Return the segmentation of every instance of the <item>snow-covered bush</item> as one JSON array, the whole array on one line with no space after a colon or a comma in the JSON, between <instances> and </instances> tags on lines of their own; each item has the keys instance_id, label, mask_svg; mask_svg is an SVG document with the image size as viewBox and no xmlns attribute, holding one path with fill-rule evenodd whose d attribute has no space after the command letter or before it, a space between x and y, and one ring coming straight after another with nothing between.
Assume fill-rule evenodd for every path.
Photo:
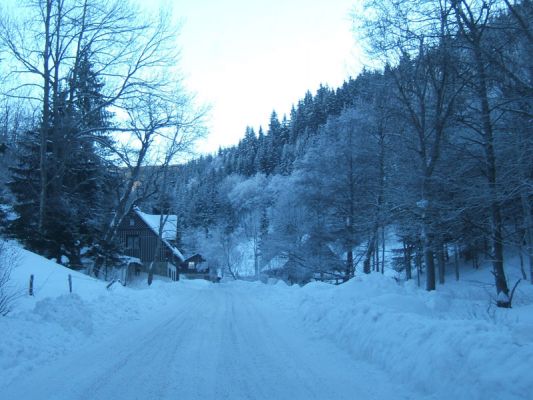
<instances>
[{"instance_id":1,"label":"snow-covered bush","mask_svg":"<svg viewBox=\"0 0 533 400\"><path fill-rule=\"evenodd\" d=\"M18 259L16 249L8 245L5 241L0 241L0 316L5 316L11 311L12 305L17 293L10 283L12 269L16 267Z\"/></svg>"}]
</instances>

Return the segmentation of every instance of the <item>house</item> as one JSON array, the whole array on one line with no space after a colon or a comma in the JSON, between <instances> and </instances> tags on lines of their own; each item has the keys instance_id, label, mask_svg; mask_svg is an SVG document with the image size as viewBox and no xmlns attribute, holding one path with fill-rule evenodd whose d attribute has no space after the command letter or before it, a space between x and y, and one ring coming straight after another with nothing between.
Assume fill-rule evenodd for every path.
<instances>
[{"instance_id":1,"label":"house","mask_svg":"<svg viewBox=\"0 0 533 400\"><path fill-rule=\"evenodd\" d=\"M273 278L280 279L290 284L304 284L314 281L320 281L335 282L344 276L345 264L332 249L327 243L317 240L314 237L307 235L298 247L289 252L282 252L267 262L261 273L264 279Z\"/></svg>"},{"instance_id":2,"label":"house","mask_svg":"<svg viewBox=\"0 0 533 400\"><path fill-rule=\"evenodd\" d=\"M147 272L153 262L153 274L167 276L174 280L179 280L179 266L186 260L176 246L177 230L177 215L155 215L143 213L138 207L133 207L117 228L117 237L125 255L139 260L139 262L131 262L126 273L126 277L137 275L141 272ZM161 223L163 223L161 239L159 235Z\"/></svg>"},{"instance_id":3,"label":"house","mask_svg":"<svg viewBox=\"0 0 533 400\"><path fill-rule=\"evenodd\" d=\"M198 278L203 279L214 280L213 274L208 265L206 260L199 254L195 254L182 262L179 267L179 273L184 276L190 279L196 279Z\"/></svg>"}]
</instances>

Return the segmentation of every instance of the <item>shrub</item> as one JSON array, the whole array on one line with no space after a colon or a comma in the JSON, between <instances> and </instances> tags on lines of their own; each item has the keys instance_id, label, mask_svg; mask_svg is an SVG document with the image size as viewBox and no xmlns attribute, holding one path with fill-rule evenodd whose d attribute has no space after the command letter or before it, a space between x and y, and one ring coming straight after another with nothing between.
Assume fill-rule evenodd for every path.
<instances>
[{"instance_id":1,"label":"shrub","mask_svg":"<svg viewBox=\"0 0 533 400\"><path fill-rule=\"evenodd\" d=\"M13 303L18 293L10 282L12 270L18 265L18 250L0 239L0 316L6 316L12 309Z\"/></svg>"}]
</instances>

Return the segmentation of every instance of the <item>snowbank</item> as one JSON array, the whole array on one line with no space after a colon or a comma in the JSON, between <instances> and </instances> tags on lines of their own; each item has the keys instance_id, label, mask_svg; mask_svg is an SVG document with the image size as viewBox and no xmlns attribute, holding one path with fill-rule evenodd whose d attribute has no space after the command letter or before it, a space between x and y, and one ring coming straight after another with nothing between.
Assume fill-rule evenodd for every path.
<instances>
[{"instance_id":1,"label":"snowbank","mask_svg":"<svg viewBox=\"0 0 533 400\"><path fill-rule=\"evenodd\" d=\"M148 289L144 283L126 288L116 284L107 290L105 283L70 270L29 252L19 249L19 266L12 272L13 282L21 294L13 312L0 320L0 389L28 372L81 347L88 342L103 341L111 335L131 334L138 327L157 322L163 312L176 312L181 304L201 299L205 291L222 290L233 296L253 296L271 309L274 317L280 313L291 318L301 329L302 334L311 335L315 340L329 340L358 360L367 361L386 372L390 379L418 389L421 398L440 399L529 399L533 390L533 378L529 369L533 358L533 286L525 282L519 285L512 310L494 308L491 302L490 270L478 271L458 283L450 282L430 293L416 287L414 281L404 283L376 274L358 277L340 287L315 282L302 288L279 282L267 285L257 282L229 282L218 285L199 280L174 282L156 281ZM27 296L27 286L30 274L35 276L35 296ZM68 291L68 274L73 280L73 294Z\"/></svg>"},{"instance_id":2,"label":"snowbank","mask_svg":"<svg viewBox=\"0 0 533 400\"><path fill-rule=\"evenodd\" d=\"M155 310L171 310L173 306L191 291L201 290L205 283L189 282L164 282L155 280L150 288L141 282L134 288L125 288L118 283L107 289L107 283L69 269L28 251L16 247L17 257L12 271L10 285L18 294L11 313L0 319L0 388L5 387L12 380L24 373L65 355L73 350L78 350L85 342L103 340L111 333L115 333L127 324L148 322ZM34 274L34 296L28 296L29 276ZM72 277L73 293L69 293L68 276ZM188 289L186 294L177 289L178 286Z\"/></svg>"},{"instance_id":3,"label":"snowbank","mask_svg":"<svg viewBox=\"0 0 533 400\"><path fill-rule=\"evenodd\" d=\"M533 378L529 370L533 357L533 290L525 282L519 295L521 304L510 310L499 309L490 305L489 296L482 286L465 283L445 286L436 292L426 292L415 287L414 282L399 284L395 280L375 275L359 277L337 288L322 284L311 284L296 293L296 313L302 316L305 326L317 336L332 340L356 357L378 365L396 379L418 386L422 393L436 399L527 399L533 392Z\"/></svg>"}]
</instances>

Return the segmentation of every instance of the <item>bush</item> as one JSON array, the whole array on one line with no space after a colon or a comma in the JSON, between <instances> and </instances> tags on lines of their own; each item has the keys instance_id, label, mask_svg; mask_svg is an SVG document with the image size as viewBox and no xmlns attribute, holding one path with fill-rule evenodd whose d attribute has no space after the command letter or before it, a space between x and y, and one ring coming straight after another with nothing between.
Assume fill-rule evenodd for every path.
<instances>
[{"instance_id":1,"label":"bush","mask_svg":"<svg viewBox=\"0 0 533 400\"><path fill-rule=\"evenodd\" d=\"M18 254L17 250L5 242L0 240L0 316L5 316L12 310L12 306L14 301L17 296L17 293L15 289L10 283L11 273L18 263Z\"/></svg>"}]
</instances>

